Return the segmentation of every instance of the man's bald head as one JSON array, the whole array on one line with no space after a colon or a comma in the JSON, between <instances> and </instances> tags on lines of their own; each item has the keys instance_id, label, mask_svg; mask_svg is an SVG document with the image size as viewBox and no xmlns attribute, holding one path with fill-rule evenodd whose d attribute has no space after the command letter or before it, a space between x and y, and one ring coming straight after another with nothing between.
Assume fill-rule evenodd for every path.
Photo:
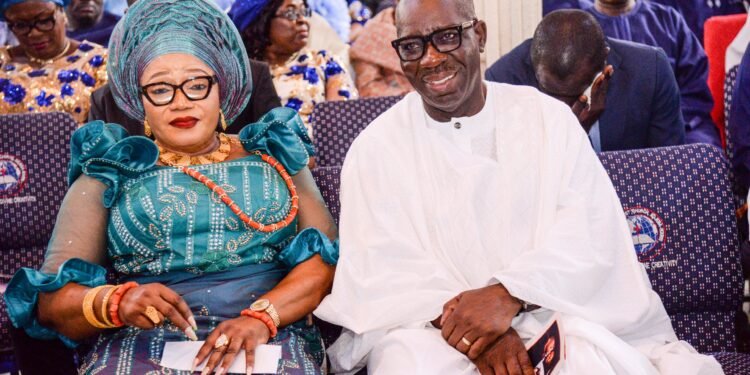
<instances>
[{"instance_id":1,"label":"man's bald head","mask_svg":"<svg viewBox=\"0 0 750 375\"><path fill-rule=\"evenodd\" d=\"M536 71L541 67L559 78L567 77L583 69L592 69L601 70L605 63L608 52L605 35L597 21L591 14L580 10L558 10L547 15L538 26L535 32L531 47L531 59Z\"/></svg>"},{"instance_id":2,"label":"man's bald head","mask_svg":"<svg viewBox=\"0 0 750 375\"><path fill-rule=\"evenodd\" d=\"M465 19L472 19L476 18L476 14L474 6L473 0L400 0L396 8L396 27L400 30L399 26L404 19L408 19L408 15L419 14L425 3L441 3L441 7L447 11L451 11Z\"/></svg>"}]
</instances>

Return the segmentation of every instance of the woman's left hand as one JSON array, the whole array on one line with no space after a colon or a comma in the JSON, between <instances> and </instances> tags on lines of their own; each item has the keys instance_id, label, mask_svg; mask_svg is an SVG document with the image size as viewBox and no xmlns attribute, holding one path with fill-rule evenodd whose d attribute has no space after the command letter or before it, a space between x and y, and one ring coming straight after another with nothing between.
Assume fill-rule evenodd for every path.
<instances>
[{"instance_id":1,"label":"woman's left hand","mask_svg":"<svg viewBox=\"0 0 750 375\"><path fill-rule=\"evenodd\" d=\"M249 317L242 316L221 323L212 331L199 351L194 362L194 368L208 358L206 366L201 374L210 374L215 369L217 375L226 373L240 351L244 349L246 354L247 375L251 374L254 363L255 353L255 348L259 345L268 343L271 334L269 328L260 320ZM215 344L223 334L229 340L227 344L216 348Z\"/></svg>"}]
</instances>

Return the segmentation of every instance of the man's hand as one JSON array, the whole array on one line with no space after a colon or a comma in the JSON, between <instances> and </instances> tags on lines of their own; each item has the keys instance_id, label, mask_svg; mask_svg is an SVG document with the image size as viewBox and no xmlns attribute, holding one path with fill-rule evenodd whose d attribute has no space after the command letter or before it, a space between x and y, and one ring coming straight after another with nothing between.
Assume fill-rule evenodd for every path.
<instances>
[{"instance_id":1,"label":"man's hand","mask_svg":"<svg viewBox=\"0 0 750 375\"><path fill-rule=\"evenodd\" d=\"M495 375L499 374L508 375L534 375L534 369L526 350L524 343L514 329L510 328L509 330L490 346L477 358L473 360L481 375Z\"/></svg>"},{"instance_id":2,"label":"man's hand","mask_svg":"<svg viewBox=\"0 0 750 375\"><path fill-rule=\"evenodd\" d=\"M593 84L591 92L591 104L584 94L571 107L574 114L578 119L584 130L588 133L592 127L603 113L606 107L606 96L610 79L614 73L614 69L611 65L607 65L602 72L596 79Z\"/></svg>"},{"instance_id":3,"label":"man's hand","mask_svg":"<svg viewBox=\"0 0 750 375\"><path fill-rule=\"evenodd\" d=\"M512 320L520 310L521 305L517 299L511 296L502 284L497 284L482 288L463 292L453 299L447 302L444 306L441 322L442 335L449 344L473 360L483 353L487 347L508 331Z\"/></svg>"}]
</instances>

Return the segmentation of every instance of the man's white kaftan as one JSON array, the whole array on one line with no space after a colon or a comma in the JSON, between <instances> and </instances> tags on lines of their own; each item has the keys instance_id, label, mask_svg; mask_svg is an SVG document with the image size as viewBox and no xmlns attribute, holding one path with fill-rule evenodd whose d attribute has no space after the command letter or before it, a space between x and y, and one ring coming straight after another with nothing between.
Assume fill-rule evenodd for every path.
<instances>
[{"instance_id":1,"label":"man's white kaftan","mask_svg":"<svg viewBox=\"0 0 750 375\"><path fill-rule=\"evenodd\" d=\"M454 119L464 129L491 121L490 134L496 140L489 147L496 155L472 152L471 141L460 144L429 122L419 94L411 94L373 122L352 145L343 167L341 183L340 254L333 289L314 314L347 330L329 352L335 371L350 370L366 364L371 374L478 374L476 368L465 356L448 345L428 322L441 315L443 304L461 292L501 282L513 296L544 308L515 318L512 325L525 341L538 333L554 312L559 312L567 344L567 358L561 374L681 374L723 374L714 358L697 354L689 344L678 341L658 295L652 291L645 269L637 262L629 230L618 197L579 123L564 104L531 88L487 83L487 102L482 112L470 118Z\"/></svg>"}]
</instances>

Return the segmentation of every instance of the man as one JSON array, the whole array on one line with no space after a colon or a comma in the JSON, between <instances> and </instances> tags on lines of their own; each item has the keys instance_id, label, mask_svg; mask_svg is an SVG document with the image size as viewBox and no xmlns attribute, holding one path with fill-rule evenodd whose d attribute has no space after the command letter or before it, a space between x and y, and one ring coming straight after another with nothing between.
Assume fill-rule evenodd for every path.
<instances>
[{"instance_id":1,"label":"man","mask_svg":"<svg viewBox=\"0 0 750 375\"><path fill-rule=\"evenodd\" d=\"M81 41L86 40L106 47L108 45L110 36L116 24L120 18L119 16L106 12L103 7L103 0L71 0L70 4L66 7L66 13L68 17L68 30L67 35L72 38Z\"/></svg>"},{"instance_id":2,"label":"man","mask_svg":"<svg viewBox=\"0 0 750 375\"><path fill-rule=\"evenodd\" d=\"M659 297L651 290L644 268L637 263L630 232L615 191L579 124L567 106L531 88L483 82L479 59L486 40L486 24L477 20L472 0L401 0L397 8L397 47L403 70L416 90L374 121L353 143L342 170L340 233L341 254L333 289L315 313L321 318L348 328L329 352L334 372L347 371L366 364L370 374L534 374L523 344L543 328L555 311L567 344L560 374L722 374L715 359L697 354L688 344L678 341ZM542 306L533 312L530 304Z\"/></svg>"},{"instance_id":3,"label":"man","mask_svg":"<svg viewBox=\"0 0 750 375\"><path fill-rule=\"evenodd\" d=\"M713 100L707 84L708 68L708 60L700 41L690 29L681 15L675 9L660 4L642 0L599 0L586 4L581 0L582 9L596 17L608 37L626 40L662 48L668 56L681 92L682 113L686 124L686 143L706 143L721 147L721 142L718 130L710 116L713 105Z\"/></svg>"},{"instance_id":4,"label":"man","mask_svg":"<svg viewBox=\"0 0 750 375\"><path fill-rule=\"evenodd\" d=\"M486 71L485 79L496 82L532 86L568 104L589 136L596 152L667 146L683 144L685 129L680 109L679 89L666 56L660 49L605 37L595 18L588 13L578 10L561 10L548 14L538 26L532 39L526 41L504 56ZM590 94L584 94L598 75Z\"/></svg>"}]
</instances>

